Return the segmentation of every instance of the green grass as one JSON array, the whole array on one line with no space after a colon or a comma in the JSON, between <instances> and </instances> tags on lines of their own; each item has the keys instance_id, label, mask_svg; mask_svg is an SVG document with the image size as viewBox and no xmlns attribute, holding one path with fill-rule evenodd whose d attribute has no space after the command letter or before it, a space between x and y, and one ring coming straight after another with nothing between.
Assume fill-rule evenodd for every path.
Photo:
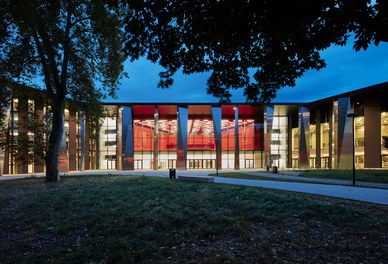
<instances>
[{"instance_id":1,"label":"green grass","mask_svg":"<svg viewBox=\"0 0 388 264\"><path fill-rule=\"evenodd\" d=\"M62 183L46 184L42 178L0 182L0 263L151 263L186 263L203 262L207 263L280 262L284 260L295 262L386 262L384 251L388 241L388 207L308 195L250 187L195 183L148 177L103 176L97 177L86 176L82 177L64 177Z\"/></svg>"},{"instance_id":2,"label":"green grass","mask_svg":"<svg viewBox=\"0 0 388 264\"><path fill-rule=\"evenodd\" d=\"M352 181L352 170L308 170L304 172L304 177L312 178L333 179L343 180L347 180ZM388 170L372 170L362 169L364 170L357 169L355 172L356 181L370 182L383 183L388 184Z\"/></svg>"}]
</instances>

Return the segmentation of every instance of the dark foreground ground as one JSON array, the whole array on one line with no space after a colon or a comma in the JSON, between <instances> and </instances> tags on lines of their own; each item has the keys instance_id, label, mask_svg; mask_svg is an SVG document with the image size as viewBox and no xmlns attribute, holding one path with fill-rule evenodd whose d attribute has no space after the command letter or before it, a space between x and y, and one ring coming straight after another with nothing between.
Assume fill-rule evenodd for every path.
<instances>
[{"instance_id":1,"label":"dark foreground ground","mask_svg":"<svg viewBox=\"0 0 388 264\"><path fill-rule=\"evenodd\" d=\"M388 263L388 207L336 199L248 187L181 182L158 178L118 176L114 177L65 177L61 183L46 184L42 178L0 182L0 263L137 263L142 262L173 263L320 263Z\"/></svg>"}]
</instances>

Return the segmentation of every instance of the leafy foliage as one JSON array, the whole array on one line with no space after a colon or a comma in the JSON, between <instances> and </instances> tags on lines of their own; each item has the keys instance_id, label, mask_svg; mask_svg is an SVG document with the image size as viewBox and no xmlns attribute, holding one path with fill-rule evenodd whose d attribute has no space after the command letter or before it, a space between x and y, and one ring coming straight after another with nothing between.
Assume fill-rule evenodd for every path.
<instances>
[{"instance_id":1,"label":"leafy foliage","mask_svg":"<svg viewBox=\"0 0 388 264\"><path fill-rule=\"evenodd\" d=\"M232 89L243 88L248 101L260 101L265 102L273 98L280 87L295 85L295 80L311 69L319 70L326 66L319 53L333 44L345 45L351 31L356 34L355 50L366 48L371 42L388 41L387 4L381 0L372 6L369 0L356 0L352 1L340 0L291 0L253 1L229 0L213 1L151 0L147 1L126 1L130 9L125 21L126 41L126 52L133 60L145 55L152 62L158 63L167 70L161 73L159 87L164 88L171 86L173 74L181 68L185 75L200 72L212 72L208 82L208 93L220 98L221 101L229 101Z\"/></svg>"},{"instance_id":2,"label":"leafy foliage","mask_svg":"<svg viewBox=\"0 0 388 264\"><path fill-rule=\"evenodd\" d=\"M388 136L382 136L383 141L382 144L384 148L388 149Z\"/></svg>"},{"instance_id":3,"label":"leafy foliage","mask_svg":"<svg viewBox=\"0 0 388 264\"><path fill-rule=\"evenodd\" d=\"M120 8L119 4L110 4L106 1L80 0L61 1L57 0L34 0L30 1L18 0L0 0L0 13L4 16L0 24L0 43L1 47L0 60L0 79L8 82L30 85L35 83L38 78L43 77L44 85L52 111L52 127L48 143L48 148L46 156L47 174L47 179L58 180L57 164L60 143L64 130L64 114L65 98L67 97L85 108L85 112L94 113L101 112L100 100L107 94L114 97L118 85L118 81L123 75L123 64L125 57L122 51L122 14L125 10Z\"/></svg>"},{"instance_id":4,"label":"leafy foliage","mask_svg":"<svg viewBox=\"0 0 388 264\"><path fill-rule=\"evenodd\" d=\"M19 83L33 84L36 76L43 76L49 96L69 95L76 102L88 102L102 98L105 92L114 97L117 86L117 81L122 73L124 56L121 52L122 44L119 40L122 34L120 17L118 11L103 1L85 1L81 0L67 1L44 1L2 0L0 10L5 16L1 32L2 50L0 63L1 79L13 80ZM97 83L102 84L97 87Z\"/></svg>"},{"instance_id":5,"label":"leafy foliage","mask_svg":"<svg viewBox=\"0 0 388 264\"><path fill-rule=\"evenodd\" d=\"M38 104L43 105L44 95L34 90L19 85L18 88L14 87L13 96L20 99L16 109L11 108L9 103L9 101L5 112L6 116L2 119L2 123L0 127L0 148L7 151L21 164L30 163L39 164L43 164L43 162L47 148L47 139L49 135L49 131L46 129L51 125L47 123L48 119L44 117L40 117L33 104ZM28 102L27 97L33 100L34 103ZM17 118L14 117L15 113L17 113Z\"/></svg>"}]
</instances>

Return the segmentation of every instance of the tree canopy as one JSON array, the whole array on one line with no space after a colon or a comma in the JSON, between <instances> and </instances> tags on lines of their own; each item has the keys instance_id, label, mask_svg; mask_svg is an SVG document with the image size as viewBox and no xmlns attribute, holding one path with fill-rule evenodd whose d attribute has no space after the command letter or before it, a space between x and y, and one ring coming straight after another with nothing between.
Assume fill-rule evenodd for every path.
<instances>
[{"instance_id":1,"label":"tree canopy","mask_svg":"<svg viewBox=\"0 0 388 264\"><path fill-rule=\"evenodd\" d=\"M125 57L122 51L123 46L122 17L123 8L117 4L113 5L106 1L84 0L70 0L66 1L58 0L0 0L0 9L3 19L0 23L0 80L29 85L34 84L37 78L43 77L44 88L51 104L52 116L52 125L46 157L46 176L48 180L59 180L57 167L60 144L64 130L64 106L65 98L69 98L75 102L82 102L90 108L97 106L102 97L106 94L114 97L118 82L123 72L123 64Z\"/></svg>"},{"instance_id":2,"label":"tree canopy","mask_svg":"<svg viewBox=\"0 0 388 264\"><path fill-rule=\"evenodd\" d=\"M220 98L221 101L229 101L231 89L242 88L248 101L253 102L259 101L266 102L275 96L278 89L284 86L294 86L296 79L302 76L305 71L312 69L318 70L325 67L325 62L320 56L320 52L333 44L345 45L351 33L355 36L355 50L366 49L371 43L378 45L380 41L388 41L388 3L382 0L378 0L376 4L371 4L369 0L273 0L269 1L233 0L195 0L191 1L173 0L156 0L138 1L126 0L130 10L125 20L126 42L125 51L133 60L143 56L165 68L160 74L159 87L166 88L172 84L174 73L181 69L184 74L203 72L211 72L208 82L208 93Z\"/></svg>"}]
</instances>

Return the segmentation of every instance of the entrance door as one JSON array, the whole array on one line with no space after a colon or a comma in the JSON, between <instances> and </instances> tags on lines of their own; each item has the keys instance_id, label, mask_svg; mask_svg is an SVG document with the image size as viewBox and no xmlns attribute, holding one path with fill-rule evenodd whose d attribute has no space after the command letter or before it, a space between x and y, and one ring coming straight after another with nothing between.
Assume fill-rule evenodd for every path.
<instances>
[{"instance_id":1,"label":"entrance door","mask_svg":"<svg viewBox=\"0 0 388 264\"><path fill-rule=\"evenodd\" d=\"M176 160L174 159L169 159L168 162L168 167L169 169L176 168Z\"/></svg>"},{"instance_id":2,"label":"entrance door","mask_svg":"<svg viewBox=\"0 0 388 264\"><path fill-rule=\"evenodd\" d=\"M324 168L328 168L329 166L329 159L328 157L325 157L321 158L321 167Z\"/></svg>"},{"instance_id":3,"label":"entrance door","mask_svg":"<svg viewBox=\"0 0 388 264\"><path fill-rule=\"evenodd\" d=\"M254 160L252 159L245 159L245 168L254 168Z\"/></svg>"},{"instance_id":4,"label":"entrance door","mask_svg":"<svg viewBox=\"0 0 388 264\"><path fill-rule=\"evenodd\" d=\"M215 163L216 165L216 160L208 159L207 160L203 160L203 168L206 169L214 169L216 168Z\"/></svg>"},{"instance_id":5,"label":"entrance door","mask_svg":"<svg viewBox=\"0 0 388 264\"><path fill-rule=\"evenodd\" d=\"M107 160L107 169L115 169L116 167L116 160Z\"/></svg>"},{"instance_id":6,"label":"entrance door","mask_svg":"<svg viewBox=\"0 0 388 264\"><path fill-rule=\"evenodd\" d=\"M315 168L316 166L316 159L314 158L310 158L309 161L309 167L311 168Z\"/></svg>"},{"instance_id":7,"label":"entrance door","mask_svg":"<svg viewBox=\"0 0 388 264\"><path fill-rule=\"evenodd\" d=\"M194 169L202 169L202 160L194 160Z\"/></svg>"},{"instance_id":8,"label":"entrance door","mask_svg":"<svg viewBox=\"0 0 388 264\"><path fill-rule=\"evenodd\" d=\"M134 160L134 169L143 169L143 161L141 160Z\"/></svg>"}]
</instances>

